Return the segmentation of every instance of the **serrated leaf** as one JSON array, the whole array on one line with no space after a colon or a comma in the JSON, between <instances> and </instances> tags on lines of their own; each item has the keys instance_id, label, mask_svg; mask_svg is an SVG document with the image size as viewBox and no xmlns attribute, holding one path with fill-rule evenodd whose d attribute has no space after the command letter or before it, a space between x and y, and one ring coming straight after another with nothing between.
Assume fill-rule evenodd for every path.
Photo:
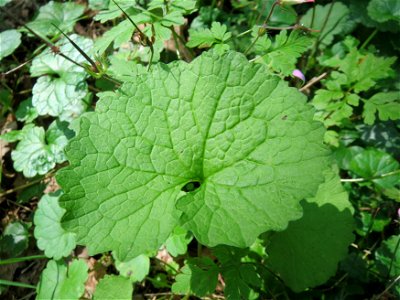
<instances>
[{"instance_id":1,"label":"serrated leaf","mask_svg":"<svg viewBox=\"0 0 400 300\"><path fill-rule=\"evenodd\" d=\"M46 268L42 273L40 281L37 288L37 294L36 299L39 300L59 299L78 300L83 295L85 288L85 283L88 276L87 272L88 268L86 264L83 260L73 260L71 264L67 266L63 261L50 260L47 264Z\"/></svg>"},{"instance_id":2,"label":"serrated leaf","mask_svg":"<svg viewBox=\"0 0 400 300\"><path fill-rule=\"evenodd\" d=\"M370 17L374 20L380 23L386 22L392 20L398 22L400 25L400 2L396 0L371 0L367 6L367 10Z\"/></svg>"},{"instance_id":3,"label":"serrated leaf","mask_svg":"<svg viewBox=\"0 0 400 300\"><path fill-rule=\"evenodd\" d=\"M63 257L67 257L76 246L74 233L66 232L61 226L61 219L65 212L65 210L61 208L58 203L59 196L61 195L61 190L53 194L48 194L43 196L40 201L34 216L34 222L35 226L34 235L37 241L38 248L44 251L46 256L57 260Z\"/></svg>"},{"instance_id":4,"label":"serrated leaf","mask_svg":"<svg viewBox=\"0 0 400 300\"><path fill-rule=\"evenodd\" d=\"M14 29L10 29L2 32L0 34L1 47L0 48L0 61L5 57L13 53L16 48L21 44L21 33Z\"/></svg>"},{"instance_id":5,"label":"serrated leaf","mask_svg":"<svg viewBox=\"0 0 400 300\"><path fill-rule=\"evenodd\" d=\"M114 42L114 49L118 48L122 43L128 42L131 38L136 28L131 24L129 20L124 20L116 26L107 31L103 36L96 40L94 46L94 50L101 54L105 52L108 47Z\"/></svg>"},{"instance_id":6,"label":"serrated leaf","mask_svg":"<svg viewBox=\"0 0 400 300\"><path fill-rule=\"evenodd\" d=\"M261 55L261 59L257 59L256 62L264 62L271 69L276 72L286 75L290 75L293 71L298 58L309 48L312 43L312 38L301 34L297 31L293 31L288 35L287 30L282 30L276 37L272 44L266 35L256 42L256 52Z\"/></svg>"},{"instance_id":7,"label":"serrated leaf","mask_svg":"<svg viewBox=\"0 0 400 300\"><path fill-rule=\"evenodd\" d=\"M191 48L195 47L204 48L208 48L216 44L222 44L227 41L231 38L231 33L227 31L227 27L218 22L212 22L211 30L207 28L198 30L189 30L190 38L189 43L188 41L187 46ZM224 44L227 49L225 50L229 50L229 46Z\"/></svg>"},{"instance_id":8,"label":"serrated leaf","mask_svg":"<svg viewBox=\"0 0 400 300\"><path fill-rule=\"evenodd\" d=\"M310 8L307 12L301 19L300 23L306 26L315 30L318 30L317 34L319 37L320 47L326 47L332 43L335 35L345 34L351 30L354 26L354 22L349 18L350 12L348 7L344 4L340 2L332 2L324 6L320 5L316 5L314 12L314 8Z\"/></svg>"},{"instance_id":9,"label":"serrated leaf","mask_svg":"<svg viewBox=\"0 0 400 300\"><path fill-rule=\"evenodd\" d=\"M180 273L176 276L176 280L171 289L173 293L180 294L191 294L195 295L199 297L203 297L213 293L216 287L218 279L218 275L219 269L213 262L210 258L206 257L200 258L188 259L185 263L184 267L180 271Z\"/></svg>"},{"instance_id":10,"label":"serrated leaf","mask_svg":"<svg viewBox=\"0 0 400 300\"><path fill-rule=\"evenodd\" d=\"M121 276L128 278L132 282L139 282L143 280L148 274L150 269L150 258L146 255L140 255L128 261L121 261L115 256L115 267L119 272Z\"/></svg>"},{"instance_id":11,"label":"serrated leaf","mask_svg":"<svg viewBox=\"0 0 400 300\"><path fill-rule=\"evenodd\" d=\"M299 292L326 282L329 278L335 274L339 261L346 256L348 247L354 239L352 232L353 228L352 206L348 199L347 193L343 190L338 177L331 169L325 172L325 182L321 184L315 197L302 202L304 213L301 219L291 222L286 230L276 233L268 240L269 244L266 249L269 255L267 263L283 280L293 291Z\"/></svg>"},{"instance_id":12,"label":"serrated leaf","mask_svg":"<svg viewBox=\"0 0 400 300\"><path fill-rule=\"evenodd\" d=\"M375 121L376 117L375 116L376 112L378 112L379 119L383 121L400 119L400 92L382 92L374 95L369 99L365 101L364 109L362 115L366 124L372 125Z\"/></svg>"},{"instance_id":13,"label":"serrated leaf","mask_svg":"<svg viewBox=\"0 0 400 300\"><path fill-rule=\"evenodd\" d=\"M350 171L367 180L369 179L381 188L386 189L392 188L400 183L400 164L389 154L372 148L363 151L356 155L351 162L349 167ZM378 178L382 175L386 174L394 172L394 174L380 178Z\"/></svg>"},{"instance_id":14,"label":"serrated leaf","mask_svg":"<svg viewBox=\"0 0 400 300\"><path fill-rule=\"evenodd\" d=\"M21 140L11 155L14 162L14 169L23 173L25 177L33 177L38 174L41 175L45 174L53 168L54 168L55 164L65 161L64 148L68 142L68 139L64 132L66 130L60 128L66 125L55 120L49 127L47 135L42 127L28 127L28 129L24 130Z\"/></svg>"},{"instance_id":15,"label":"serrated leaf","mask_svg":"<svg viewBox=\"0 0 400 300\"><path fill-rule=\"evenodd\" d=\"M132 300L133 287L130 281L126 278L121 276L111 275L107 275L102 279L101 279L99 283L96 287L96 291L95 291L93 299L96 300L113 300L111 299L120 300Z\"/></svg>"},{"instance_id":16,"label":"serrated leaf","mask_svg":"<svg viewBox=\"0 0 400 300\"><path fill-rule=\"evenodd\" d=\"M72 31L74 25L78 19L83 13L85 8L83 5L79 5L72 2L62 3L51 1L45 5L40 7L39 12L36 18L32 21L26 24L27 26L40 35L47 36L54 36L59 34L59 30L51 24L57 25L61 30L67 33Z\"/></svg>"},{"instance_id":17,"label":"serrated leaf","mask_svg":"<svg viewBox=\"0 0 400 300\"><path fill-rule=\"evenodd\" d=\"M190 243L193 237L191 233L184 229L178 226L174 230L171 234L170 236L165 243L166 248L169 254L170 254L175 257L186 253L188 244Z\"/></svg>"},{"instance_id":18,"label":"serrated leaf","mask_svg":"<svg viewBox=\"0 0 400 300\"><path fill-rule=\"evenodd\" d=\"M322 142L324 131L322 124L312 121L313 111L303 95L276 76L270 75L262 65L250 64L243 55L233 52L221 57L211 53L205 53L190 64L179 62L168 65L155 65L152 72L138 77L135 83L126 83L115 93L103 93L94 113L88 113L81 117L81 125L78 136L70 143L67 152L71 165L59 173L57 178L65 193L61 199L61 206L68 210L63 220L63 227L77 233L78 243L87 245L91 254L115 249L118 257L125 260L159 248L179 222L202 243L209 246L225 244L243 247L251 245L259 234L268 230L280 230L286 227L288 222L301 216L300 200L315 193L329 154ZM187 185L199 187L191 192L184 192Z\"/></svg>"}]
</instances>

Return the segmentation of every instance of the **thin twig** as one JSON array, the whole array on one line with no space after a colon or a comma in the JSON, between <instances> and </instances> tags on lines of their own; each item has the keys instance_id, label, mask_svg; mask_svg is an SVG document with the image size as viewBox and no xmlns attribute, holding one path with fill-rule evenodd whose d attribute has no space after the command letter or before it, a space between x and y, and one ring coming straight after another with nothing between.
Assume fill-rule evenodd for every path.
<instances>
[{"instance_id":1,"label":"thin twig","mask_svg":"<svg viewBox=\"0 0 400 300\"><path fill-rule=\"evenodd\" d=\"M31 59L29 59L29 60L12 69L6 72L1 74L3 76L9 75L10 74L20 69L33 60Z\"/></svg>"},{"instance_id":2,"label":"thin twig","mask_svg":"<svg viewBox=\"0 0 400 300\"><path fill-rule=\"evenodd\" d=\"M388 285L388 286L382 293L378 295L376 299L382 299L383 295L393 287L396 283L396 282L400 281L400 275L396 277L390 285Z\"/></svg>"},{"instance_id":3,"label":"thin twig","mask_svg":"<svg viewBox=\"0 0 400 300\"><path fill-rule=\"evenodd\" d=\"M380 179L386 177L395 175L400 173L400 169L390 172L375 176L368 178L358 178L342 179L339 181L344 182L362 182L369 181L377 179Z\"/></svg>"},{"instance_id":4,"label":"thin twig","mask_svg":"<svg viewBox=\"0 0 400 300\"><path fill-rule=\"evenodd\" d=\"M320 81L325 78L328 74L329 73L325 72L323 73L317 77L312 78L308 83L298 90L301 92L303 92L309 88L316 83Z\"/></svg>"}]
</instances>

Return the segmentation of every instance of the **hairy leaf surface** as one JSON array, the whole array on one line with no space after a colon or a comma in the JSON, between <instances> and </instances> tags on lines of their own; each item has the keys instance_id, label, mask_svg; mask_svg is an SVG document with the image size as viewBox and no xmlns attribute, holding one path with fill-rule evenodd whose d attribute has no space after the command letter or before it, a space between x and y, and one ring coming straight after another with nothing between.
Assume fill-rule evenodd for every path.
<instances>
[{"instance_id":1,"label":"hairy leaf surface","mask_svg":"<svg viewBox=\"0 0 400 300\"><path fill-rule=\"evenodd\" d=\"M300 200L315 194L329 154L322 143L324 130L321 124L312 120L313 113L304 96L277 77L272 75L261 65L250 64L243 55L232 52L222 57L207 52L189 64L183 62L154 66L152 73L138 76L136 82L127 82L116 92L103 93L94 113L82 115L79 134L69 145L67 152L71 165L59 173L58 180L65 192L61 199L61 206L67 209L63 223L66 229L77 233L78 243L88 245L91 254L114 249L122 260L159 248L178 224L191 231L201 243L210 246L221 244L243 247L251 245L259 234L268 230L283 230L290 220L298 219L301 215Z\"/></svg>"}]
</instances>

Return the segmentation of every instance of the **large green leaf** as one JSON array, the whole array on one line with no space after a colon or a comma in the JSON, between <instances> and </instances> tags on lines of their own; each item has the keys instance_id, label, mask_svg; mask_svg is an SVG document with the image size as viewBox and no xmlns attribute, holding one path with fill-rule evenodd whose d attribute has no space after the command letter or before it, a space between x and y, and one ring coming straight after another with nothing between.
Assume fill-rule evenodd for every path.
<instances>
[{"instance_id":1,"label":"large green leaf","mask_svg":"<svg viewBox=\"0 0 400 300\"><path fill-rule=\"evenodd\" d=\"M178 223L191 231L201 243L209 246L225 244L241 247L250 246L259 234L268 230L283 230L290 220L298 219L301 215L300 200L314 195L321 180L321 174L326 165L328 152L322 142L324 130L322 124L313 121L313 111L302 94L277 77L272 75L261 65L250 64L243 55L232 52L221 57L214 54L205 53L190 64L182 62L165 65L155 65L151 74L138 76L136 82L127 82L116 92L103 92L94 113L88 113L81 117L79 134L70 144L67 151L70 165L59 173L57 178L66 193L60 198L61 206L67 209L62 223L65 228L77 233L78 242L88 246L91 254L114 249L122 260L158 249Z\"/></svg>"},{"instance_id":2,"label":"large green leaf","mask_svg":"<svg viewBox=\"0 0 400 300\"><path fill-rule=\"evenodd\" d=\"M73 27L77 20L83 13L85 8L83 5L79 5L72 2L62 3L51 1L39 9L39 13L35 19L27 24L29 27L37 33L46 36L53 36L60 33L58 29L51 24L54 24L56 25L65 32L71 32L73 29Z\"/></svg>"},{"instance_id":3,"label":"large green leaf","mask_svg":"<svg viewBox=\"0 0 400 300\"><path fill-rule=\"evenodd\" d=\"M71 300L78 300L83 295L88 274L87 272L88 268L84 260L73 260L71 264L67 266L63 261L50 260L47 264L46 268L42 273L40 281L37 287L37 294L36 299L39 300L60 299Z\"/></svg>"},{"instance_id":4,"label":"large green leaf","mask_svg":"<svg viewBox=\"0 0 400 300\"><path fill-rule=\"evenodd\" d=\"M21 33L14 29L10 29L2 32L0 34L1 47L0 48L0 60L1 60L5 57L13 53L16 48L21 44Z\"/></svg>"},{"instance_id":5,"label":"large green leaf","mask_svg":"<svg viewBox=\"0 0 400 300\"><path fill-rule=\"evenodd\" d=\"M348 247L354 238L352 233L353 227L352 206L348 200L348 196L341 186L338 176L329 169L325 174L325 182L320 185L317 195L303 202L304 214L300 220L291 222L286 230L273 234L266 249L269 256L267 263L284 281L292 290L299 292L309 287L316 286L325 282L335 274L338 262L346 256Z\"/></svg>"},{"instance_id":6,"label":"large green leaf","mask_svg":"<svg viewBox=\"0 0 400 300\"><path fill-rule=\"evenodd\" d=\"M45 251L45 255L54 259L57 260L63 257L67 257L76 246L74 233L66 232L61 226L60 222L65 210L59 207L58 200L61 193L59 190L57 193L51 195L49 194L43 196L38 204L38 208L35 213L34 220L35 227L34 234L37 241L38 248Z\"/></svg>"}]
</instances>

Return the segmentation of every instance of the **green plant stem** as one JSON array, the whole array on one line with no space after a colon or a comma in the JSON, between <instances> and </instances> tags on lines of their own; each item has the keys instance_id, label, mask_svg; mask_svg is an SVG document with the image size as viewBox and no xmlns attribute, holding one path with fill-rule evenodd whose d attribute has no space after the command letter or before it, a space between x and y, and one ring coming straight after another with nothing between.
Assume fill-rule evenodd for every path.
<instances>
[{"instance_id":1,"label":"green plant stem","mask_svg":"<svg viewBox=\"0 0 400 300\"><path fill-rule=\"evenodd\" d=\"M361 46L359 50L360 50L364 49L375 36L378 32L378 29L375 29L364 42Z\"/></svg>"},{"instance_id":2,"label":"green plant stem","mask_svg":"<svg viewBox=\"0 0 400 300\"><path fill-rule=\"evenodd\" d=\"M27 288L36 289L36 286L31 285L19 282L15 282L6 280L0 279L0 285L13 286Z\"/></svg>"},{"instance_id":3,"label":"green plant stem","mask_svg":"<svg viewBox=\"0 0 400 300\"><path fill-rule=\"evenodd\" d=\"M0 260L0 265L11 264L25 261L37 259L44 259L48 258L44 255L32 255L34 256L30 256L14 258L4 260Z\"/></svg>"},{"instance_id":4,"label":"green plant stem","mask_svg":"<svg viewBox=\"0 0 400 300\"><path fill-rule=\"evenodd\" d=\"M342 179L339 181L344 182L362 182L369 181L377 179L385 178L386 177L395 175L400 173L400 169L390 172L375 176L368 178L358 178Z\"/></svg>"}]
</instances>

